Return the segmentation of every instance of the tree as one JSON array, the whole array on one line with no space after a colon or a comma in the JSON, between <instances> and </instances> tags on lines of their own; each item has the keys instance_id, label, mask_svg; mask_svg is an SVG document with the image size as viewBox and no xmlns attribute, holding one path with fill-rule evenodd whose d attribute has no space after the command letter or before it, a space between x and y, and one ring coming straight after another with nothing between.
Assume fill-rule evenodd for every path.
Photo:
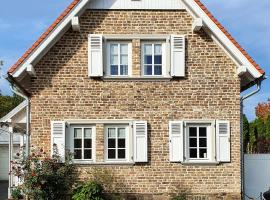
<instances>
[{"instance_id":1,"label":"tree","mask_svg":"<svg viewBox=\"0 0 270 200\"><path fill-rule=\"evenodd\" d=\"M8 113L23 101L23 98L15 94L12 96L1 96L0 94L0 118L4 116Z\"/></svg>"},{"instance_id":2,"label":"tree","mask_svg":"<svg viewBox=\"0 0 270 200\"><path fill-rule=\"evenodd\" d=\"M243 134L244 148L244 152L246 153L248 152L247 148L248 150L248 146L250 141L250 137L249 122L246 116L247 115L243 115Z\"/></svg>"},{"instance_id":3,"label":"tree","mask_svg":"<svg viewBox=\"0 0 270 200\"><path fill-rule=\"evenodd\" d=\"M266 121L270 115L270 97L267 102L263 103L259 103L257 107L256 108L256 116L264 121Z\"/></svg>"}]
</instances>

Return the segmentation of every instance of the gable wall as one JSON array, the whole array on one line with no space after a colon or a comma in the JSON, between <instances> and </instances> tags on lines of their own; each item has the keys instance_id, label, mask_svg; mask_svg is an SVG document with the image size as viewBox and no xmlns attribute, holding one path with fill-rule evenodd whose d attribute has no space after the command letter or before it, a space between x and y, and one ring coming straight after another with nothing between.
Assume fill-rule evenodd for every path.
<instances>
[{"instance_id":1,"label":"gable wall","mask_svg":"<svg viewBox=\"0 0 270 200\"><path fill-rule=\"evenodd\" d=\"M126 166L110 166L107 168L113 169L119 184L116 185L117 191L125 193L156 194L168 194L180 189L191 193L213 195L224 193L230 195L240 195L240 81L236 74L235 65L218 46L204 33L195 33L191 32L192 18L184 11L118 11L114 10L108 11L87 11L81 18L81 33L68 31L64 36L35 67L38 78L33 79L31 91L33 95L31 101L32 144L37 145L49 151L50 147L50 120L77 119L135 119L148 121L149 135L149 163L144 165ZM187 34L187 77L183 79L174 79L170 81L121 81L113 82L87 78L87 39L89 33L108 34ZM180 164L169 162L168 127L169 120L180 120L182 119L222 119L231 121L231 153L232 163L215 166L184 166ZM139 70L140 64L139 58L133 51L133 65L135 72ZM80 166L81 176L84 177L85 172L92 167L89 166ZM102 144L103 128L98 126L97 134ZM97 154L99 160L103 159L102 145L98 147ZM134 40L133 45L136 51L140 52L138 40Z\"/></svg>"}]
</instances>

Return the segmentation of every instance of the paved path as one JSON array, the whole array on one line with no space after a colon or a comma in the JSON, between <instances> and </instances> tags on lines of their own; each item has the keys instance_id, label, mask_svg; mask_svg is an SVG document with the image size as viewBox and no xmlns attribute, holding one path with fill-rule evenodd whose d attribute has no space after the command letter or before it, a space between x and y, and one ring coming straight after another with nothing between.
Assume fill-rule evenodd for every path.
<instances>
[{"instance_id":1,"label":"paved path","mask_svg":"<svg viewBox=\"0 0 270 200\"><path fill-rule=\"evenodd\" d=\"M0 200L6 200L8 195L8 182L6 181L0 181Z\"/></svg>"}]
</instances>

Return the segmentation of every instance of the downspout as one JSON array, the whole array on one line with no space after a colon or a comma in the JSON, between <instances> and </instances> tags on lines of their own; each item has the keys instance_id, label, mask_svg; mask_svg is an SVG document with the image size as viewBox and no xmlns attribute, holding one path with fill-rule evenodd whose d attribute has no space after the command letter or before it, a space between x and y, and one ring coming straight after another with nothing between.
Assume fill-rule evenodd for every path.
<instances>
[{"instance_id":1,"label":"downspout","mask_svg":"<svg viewBox=\"0 0 270 200\"><path fill-rule=\"evenodd\" d=\"M262 80L258 80L260 81L256 84L257 86L256 90L252 91L252 92L242 97L241 98L241 131L240 135L241 147L241 185L242 195L242 199L244 199L245 193L245 179L244 174L245 176L244 167L244 149L243 138L244 140L243 131L243 111L244 105L243 107L244 100L245 100L249 98L258 93L261 89L261 84Z\"/></svg>"}]
</instances>

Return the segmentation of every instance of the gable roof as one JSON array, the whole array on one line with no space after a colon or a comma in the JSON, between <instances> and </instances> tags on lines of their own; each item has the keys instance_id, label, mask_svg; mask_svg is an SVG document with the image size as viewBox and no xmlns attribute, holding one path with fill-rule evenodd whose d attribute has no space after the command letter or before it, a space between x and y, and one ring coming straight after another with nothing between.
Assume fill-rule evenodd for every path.
<instances>
[{"instance_id":1,"label":"gable roof","mask_svg":"<svg viewBox=\"0 0 270 200\"><path fill-rule=\"evenodd\" d=\"M25 108L26 108L27 104L27 101L24 101L21 103L7 114L0 119L0 122L9 122L9 120Z\"/></svg>"},{"instance_id":2,"label":"gable roof","mask_svg":"<svg viewBox=\"0 0 270 200\"><path fill-rule=\"evenodd\" d=\"M75 7L79 7L79 4L83 4L80 9L85 8L89 0L74 0L64 11L40 37L23 55L8 71L8 75L13 75L29 58L43 43L60 25L68 16L72 14L75 16L79 12L71 13L74 11ZM239 44L218 21L210 12L200 1L201 0L184 0L188 5L192 2L197 4L200 8L218 28L232 43L241 53L247 60L250 64L258 73L257 77L254 78L259 78L263 76L264 76L265 72L264 71Z\"/></svg>"}]
</instances>

